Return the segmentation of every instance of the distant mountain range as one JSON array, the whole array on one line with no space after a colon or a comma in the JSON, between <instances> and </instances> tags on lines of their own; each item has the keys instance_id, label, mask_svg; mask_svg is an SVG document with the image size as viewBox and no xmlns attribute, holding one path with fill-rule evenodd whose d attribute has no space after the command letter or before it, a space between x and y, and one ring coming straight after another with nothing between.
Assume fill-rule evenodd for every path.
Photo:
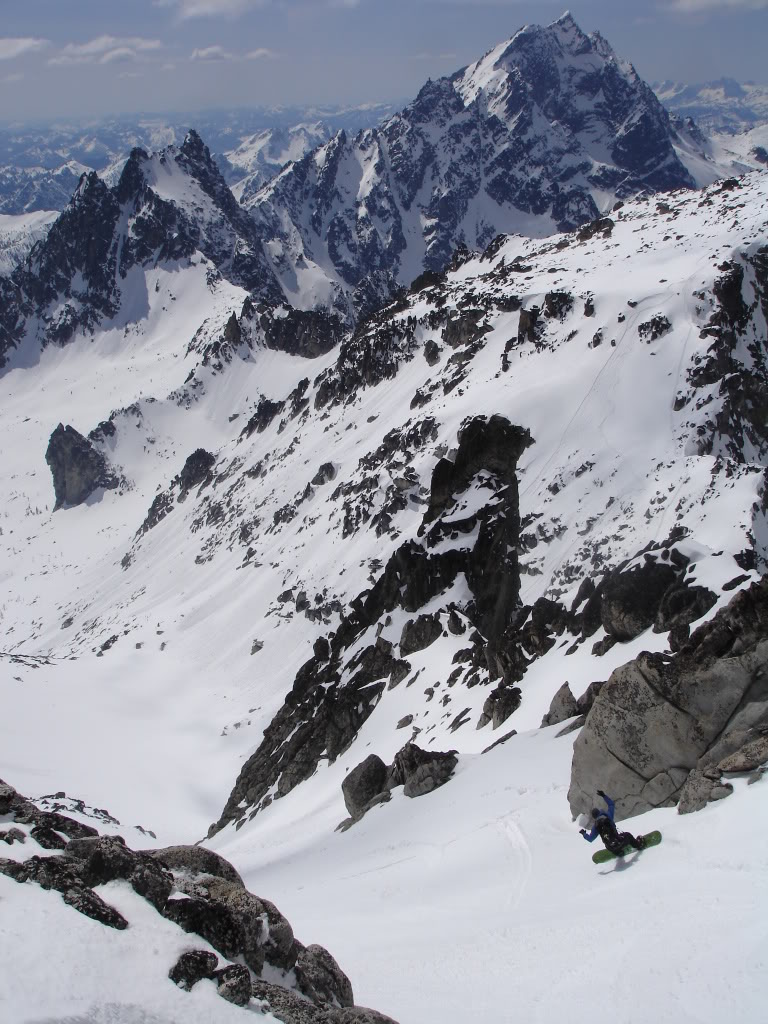
<instances>
[{"instance_id":1,"label":"distant mountain range","mask_svg":"<svg viewBox=\"0 0 768 1024\"><path fill-rule=\"evenodd\" d=\"M87 122L0 126L0 213L15 214L65 208L83 172L95 169L113 184L133 148L139 147L151 152L182 142L190 126L202 134L231 185L247 175L261 183L280 169L289 160L297 158L341 129L353 131L375 124L395 109L392 105L370 104L354 107L289 107L146 116Z\"/></svg>"},{"instance_id":2,"label":"distant mountain range","mask_svg":"<svg viewBox=\"0 0 768 1024\"><path fill-rule=\"evenodd\" d=\"M683 117L691 117L702 127L709 131L740 133L768 122L768 85L759 85L752 82L741 84L731 78L723 78L718 80L699 84L685 84L668 81L653 84L654 91L668 110Z\"/></svg>"}]
</instances>

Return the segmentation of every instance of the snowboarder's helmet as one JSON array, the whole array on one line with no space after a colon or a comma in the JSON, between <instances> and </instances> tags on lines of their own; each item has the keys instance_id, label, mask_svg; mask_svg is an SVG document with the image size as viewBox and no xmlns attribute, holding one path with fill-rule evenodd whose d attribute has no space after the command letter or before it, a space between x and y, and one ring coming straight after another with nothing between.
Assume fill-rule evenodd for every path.
<instances>
[{"instance_id":1,"label":"snowboarder's helmet","mask_svg":"<svg viewBox=\"0 0 768 1024\"><path fill-rule=\"evenodd\" d=\"M591 811L592 819L596 819L601 816L604 812L603 812L596 808L593 808Z\"/></svg>"}]
</instances>

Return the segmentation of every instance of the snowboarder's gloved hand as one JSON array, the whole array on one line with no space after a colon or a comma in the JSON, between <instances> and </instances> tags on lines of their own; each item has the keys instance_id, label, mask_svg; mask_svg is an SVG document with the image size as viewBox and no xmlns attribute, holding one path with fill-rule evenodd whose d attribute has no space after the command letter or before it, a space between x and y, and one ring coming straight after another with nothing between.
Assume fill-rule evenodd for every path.
<instances>
[{"instance_id":1,"label":"snowboarder's gloved hand","mask_svg":"<svg viewBox=\"0 0 768 1024\"><path fill-rule=\"evenodd\" d=\"M601 790L597 790L597 795L604 798L606 794Z\"/></svg>"},{"instance_id":2,"label":"snowboarder's gloved hand","mask_svg":"<svg viewBox=\"0 0 768 1024\"><path fill-rule=\"evenodd\" d=\"M586 834L586 830L583 828L580 829L580 834L583 836L587 835Z\"/></svg>"}]
</instances>

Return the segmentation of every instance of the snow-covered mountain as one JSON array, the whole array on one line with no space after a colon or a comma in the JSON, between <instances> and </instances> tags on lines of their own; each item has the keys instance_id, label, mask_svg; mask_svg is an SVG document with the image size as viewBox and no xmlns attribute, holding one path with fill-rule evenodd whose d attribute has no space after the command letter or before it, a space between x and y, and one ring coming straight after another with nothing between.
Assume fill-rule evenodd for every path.
<instances>
[{"instance_id":1,"label":"snow-covered mountain","mask_svg":"<svg viewBox=\"0 0 768 1024\"><path fill-rule=\"evenodd\" d=\"M226 153L227 166L225 172L233 185L233 192L238 200L242 202L278 173L288 163L302 159L306 154L329 140L332 133L330 127L324 122L320 121L312 124L297 124L284 129L270 128L248 137L235 149Z\"/></svg>"},{"instance_id":2,"label":"snow-covered mountain","mask_svg":"<svg viewBox=\"0 0 768 1024\"><path fill-rule=\"evenodd\" d=\"M181 147L171 147L151 157L139 148L133 151L116 185L111 189L93 172L83 178L70 203L23 265L17 267L10 278L0 278L0 366L17 347L22 359L35 359L40 348L53 342L66 342L79 331L141 323L149 308L145 272L158 264L188 266L202 258L210 276L230 282L277 304L283 298L252 220L236 201L199 136L191 130Z\"/></svg>"},{"instance_id":3,"label":"snow-covered mountain","mask_svg":"<svg viewBox=\"0 0 768 1024\"><path fill-rule=\"evenodd\" d=\"M89 170L87 166L71 160L52 168L8 166L0 167L0 214L5 216L15 214L21 215L36 212L47 212L63 209L69 201L78 184L81 175Z\"/></svg>"},{"instance_id":4,"label":"snow-covered mountain","mask_svg":"<svg viewBox=\"0 0 768 1024\"><path fill-rule=\"evenodd\" d=\"M749 82L743 84L729 78L723 78L719 80L696 84L686 84L668 81L653 84L656 94L668 110L682 117L691 117L702 127L713 132L741 133L762 124L768 123L768 86Z\"/></svg>"},{"instance_id":5,"label":"snow-covered mountain","mask_svg":"<svg viewBox=\"0 0 768 1024\"><path fill-rule=\"evenodd\" d=\"M593 220L618 200L639 192L693 186L694 182L673 150L673 135L666 112L629 63L620 60L600 34L584 35L568 13L548 27L528 26L470 66L447 78L427 83L412 103L381 125L351 138L344 132L279 175L245 202L283 263L286 289L304 293L306 273L293 282L297 262L323 277L327 296L340 285L347 289L365 284L381 294L394 281L406 285L424 269L441 270L458 244L481 249L502 231L544 236Z\"/></svg>"},{"instance_id":6,"label":"snow-covered mountain","mask_svg":"<svg viewBox=\"0 0 768 1024\"><path fill-rule=\"evenodd\" d=\"M130 266L133 314L30 353L22 340L0 377L4 450L2 668L7 683L0 725L0 776L27 794L63 791L149 832L122 828L132 848L194 841L217 822L210 845L234 863L252 892L278 903L300 935L327 945L349 973L358 999L401 1020L444 1021L474 998L486 1020L506 1019L510 962L532 971L547 949L547 972L563 980L542 1001L542 975L515 988L515 1012L592 1019L597 979L614 961L638 1019L676 1020L680 975L694 950L707 966L713 878L724 897L717 954L740 972L739 1006L756 1008L764 974L753 955L766 872L749 856L745 820L760 840L767 824L746 766L760 763L765 606L766 514L767 176L758 173L707 188L633 200L574 233L543 239L500 237L481 256L460 256L446 272L423 274L410 291L323 349L270 345L265 336L302 337L302 315L285 309L266 320L244 288L217 275L200 249L184 260L173 251ZM83 1015L103 1001L121 1023L139 1012L227 1020L232 1013L208 981L177 997L166 977L180 951L209 941L177 933L118 878L95 889L131 926L101 943L97 923L77 920L78 942L46 946L45 971L82 978L82 956L99 966L98 979L66 990L57 1012ZM170 158L134 156L119 217L140 206L123 247L155 239L170 197L202 215L196 239L208 249L236 228L202 186L204 160L194 139ZM631 871L596 875L570 817L583 809L586 770L591 790L604 784L641 832L660 826L666 839ZM74 910L30 881L21 887L0 870L0 896L14 914L13 964L39 947L42 917L63 928ZM660 901L682 931L648 987L645 949L659 930ZM48 985L17 987L10 1003L20 1021L51 1014ZM618 919L632 917L631 943L605 946L604 918L591 912L607 888ZM674 716L700 692L708 704L692 729ZM590 740L595 721L614 731L616 761ZM691 819L677 818L669 803L704 804L737 790ZM654 718L639 747L629 742L638 714ZM702 1020L726 1011L721 995L700 1001ZM744 675L746 687L729 712L722 700ZM568 971L576 942L588 957L581 971ZM177 218L179 247L191 236ZM28 829L24 856L38 848Z\"/></svg>"},{"instance_id":7,"label":"snow-covered mountain","mask_svg":"<svg viewBox=\"0 0 768 1024\"><path fill-rule=\"evenodd\" d=\"M254 108L247 110L189 113L185 115L147 116L80 123L58 123L42 126L16 125L0 128L0 214L17 214L46 210L63 210L75 189L82 173L96 170L111 184L115 183L131 151L137 147L153 152L171 145L181 145L191 126L206 140L229 184L258 173L260 185L290 160L299 158L340 129L355 131L375 124L394 109L388 104L370 104L351 108L331 107Z\"/></svg>"}]
</instances>

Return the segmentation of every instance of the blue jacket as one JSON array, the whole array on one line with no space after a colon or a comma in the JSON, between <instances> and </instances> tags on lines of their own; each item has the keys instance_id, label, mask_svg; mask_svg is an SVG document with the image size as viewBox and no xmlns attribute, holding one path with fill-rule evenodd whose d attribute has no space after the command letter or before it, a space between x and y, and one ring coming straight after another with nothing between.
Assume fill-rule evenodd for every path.
<instances>
[{"instance_id":1,"label":"blue jacket","mask_svg":"<svg viewBox=\"0 0 768 1024\"><path fill-rule=\"evenodd\" d=\"M615 803L609 796L603 796L608 810L601 815L607 817L613 823L614 821ZM596 819L590 832L584 834L584 839L589 842L593 842L600 833L598 825L598 819Z\"/></svg>"}]
</instances>

